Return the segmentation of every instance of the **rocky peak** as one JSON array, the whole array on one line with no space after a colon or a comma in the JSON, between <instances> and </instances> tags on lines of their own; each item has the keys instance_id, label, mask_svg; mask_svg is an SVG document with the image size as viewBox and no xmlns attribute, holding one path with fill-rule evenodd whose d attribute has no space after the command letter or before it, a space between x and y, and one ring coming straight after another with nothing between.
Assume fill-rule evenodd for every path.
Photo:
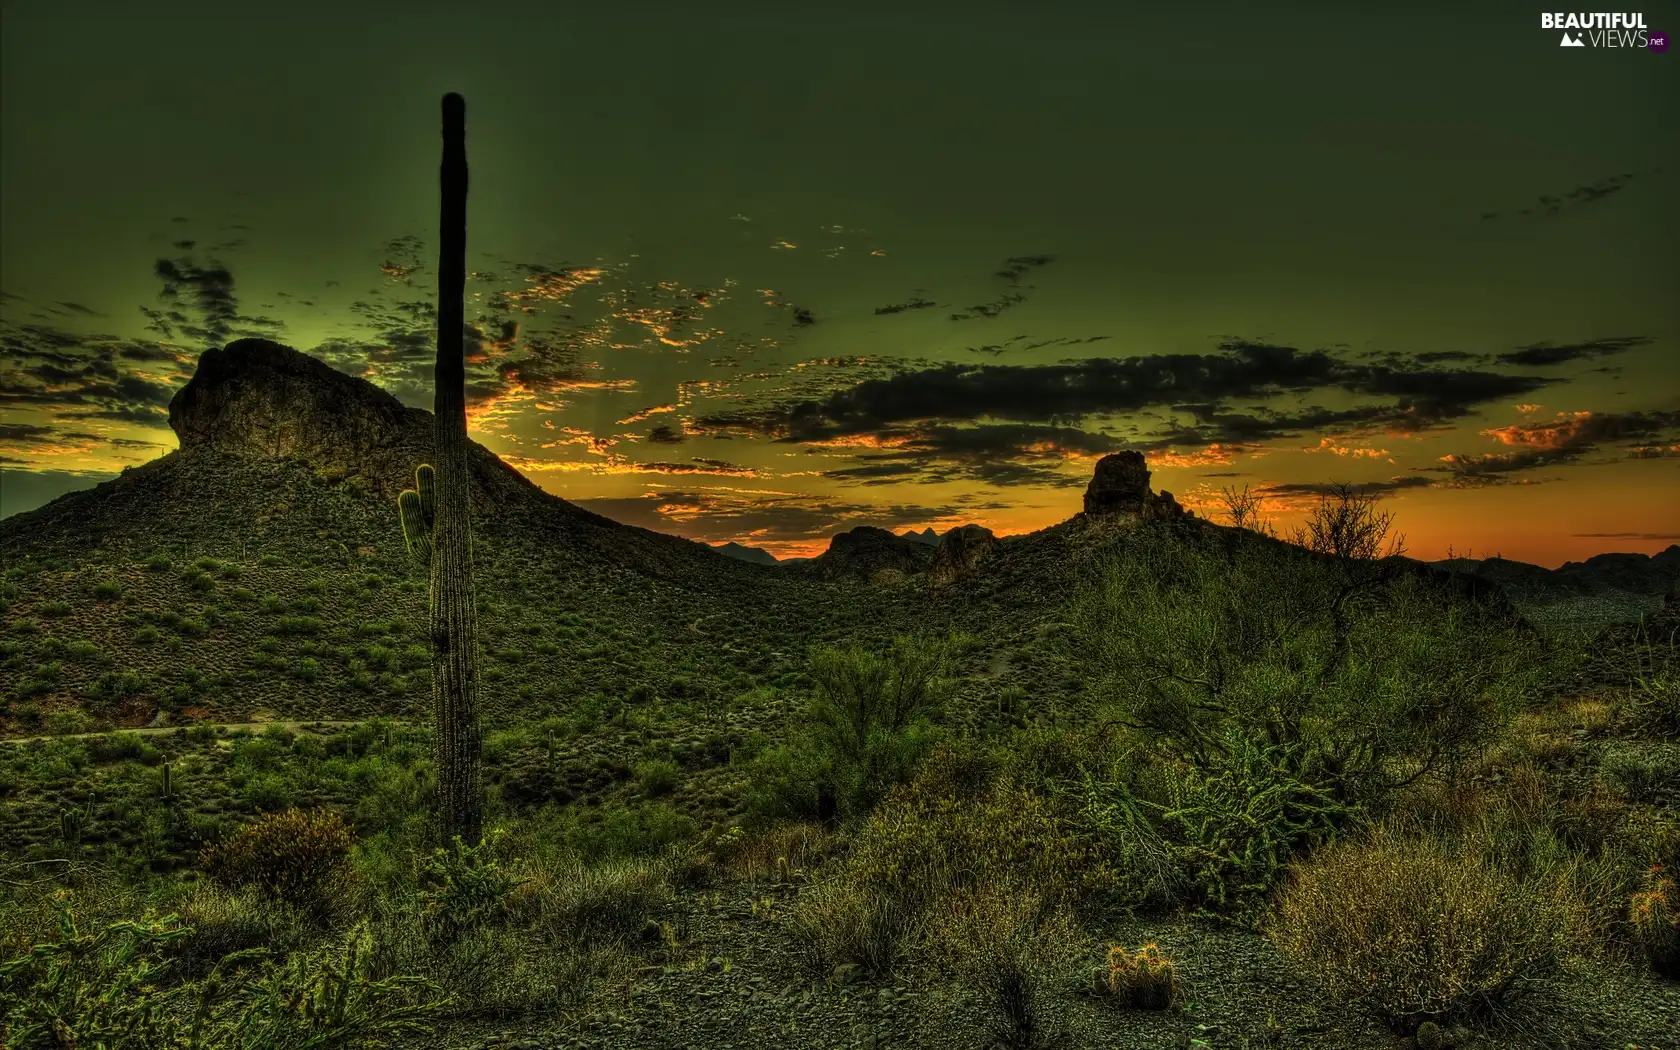
<instances>
[{"instance_id":1,"label":"rocky peak","mask_svg":"<svg viewBox=\"0 0 1680 1050\"><path fill-rule=\"evenodd\" d=\"M1099 517L1120 514L1134 514L1146 519L1182 517L1187 513L1175 501L1170 492L1153 493L1150 488L1150 472L1142 454L1134 451L1125 451L1105 456L1098 461L1084 497L1084 511L1088 516Z\"/></svg>"},{"instance_id":2,"label":"rocky peak","mask_svg":"<svg viewBox=\"0 0 1680 1050\"><path fill-rule=\"evenodd\" d=\"M411 432L429 440L429 414L402 405L396 398L366 380L338 372L324 362L267 339L236 340L223 349L211 349L201 355L195 375L170 401L169 420L187 454L206 451L280 459L305 459L322 469L352 471Z\"/></svg>"},{"instance_id":3,"label":"rocky peak","mask_svg":"<svg viewBox=\"0 0 1680 1050\"><path fill-rule=\"evenodd\" d=\"M997 547L999 542L992 531L976 524L968 524L949 531L943 536L927 569L929 580L935 584L945 584L970 573Z\"/></svg>"},{"instance_id":4,"label":"rocky peak","mask_svg":"<svg viewBox=\"0 0 1680 1050\"><path fill-rule=\"evenodd\" d=\"M433 461L434 437L431 412L408 407L366 379L341 373L319 360L269 339L242 339L201 354L195 376L170 400L169 420L179 439L182 456L191 457L208 454L306 462L322 477L362 476L376 493L391 498L412 484L416 465ZM499 504L541 492L534 484L475 442L469 445L468 462L476 500Z\"/></svg>"},{"instance_id":5,"label":"rocky peak","mask_svg":"<svg viewBox=\"0 0 1680 1050\"><path fill-rule=\"evenodd\" d=\"M870 526L860 526L834 536L827 551L813 560L812 564L819 574L827 578L850 577L869 579L883 569L908 574L919 572L932 558L934 550L925 543L896 535L884 529Z\"/></svg>"}]
</instances>

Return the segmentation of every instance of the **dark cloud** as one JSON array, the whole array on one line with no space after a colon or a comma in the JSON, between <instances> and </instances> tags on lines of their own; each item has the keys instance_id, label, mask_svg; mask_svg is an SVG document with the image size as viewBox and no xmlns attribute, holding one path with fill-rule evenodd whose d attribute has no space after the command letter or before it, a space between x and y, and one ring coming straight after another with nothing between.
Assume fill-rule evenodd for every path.
<instances>
[{"instance_id":1,"label":"dark cloud","mask_svg":"<svg viewBox=\"0 0 1680 1050\"><path fill-rule=\"evenodd\" d=\"M141 306L152 323L147 328L171 339L177 330L183 335L199 341L207 348L220 348L235 337L273 338L283 331L284 325L273 318L240 315L232 272L224 265L215 262L200 267L189 256L175 259L157 259L153 273L163 284L158 298L172 307L164 312Z\"/></svg>"},{"instance_id":2,"label":"dark cloud","mask_svg":"<svg viewBox=\"0 0 1680 1050\"><path fill-rule=\"evenodd\" d=\"M0 321L0 409L30 407L52 412L60 418L111 419L157 426L163 422L164 411L176 387L188 376L192 361L185 352L162 344L123 339L107 334L80 334L47 325ZM162 378L155 377L155 366L144 376L128 371L128 361L168 365Z\"/></svg>"},{"instance_id":3,"label":"dark cloud","mask_svg":"<svg viewBox=\"0 0 1680 1050\"><path fill-rule=\"evenodd\" d=\"M1088 416L1199 404L1198 427L1176 427L1160 436L1188 444L1264 439L1308 428L1345 424L1381 425L1402 430L1417 430L1465 416L1480 405L1534 392L1553 380L1481 370L1431 367L1409 362L1372 364L1341 361L1326 352L1234 339L1220 345L1220 353L1085 359L1044 365L941 364L864 380L819 398L792 400L700 416L695 425L709 431L750 433L787 441L818 441L849 435L876 433L908 422L1001 420L1073 426ZM1388 403L1337 410L1310 408L1293 413L1259 410L1237 412L1223 405L1328 389L1387 398Z\"/></svg>"},{"instance_id":4,"label":"dark cloud","mask_svg":"<svg viewBox=\"0 0 1680 1050\"><path fill-rule=\"evenodd\" d=\"M1438 483L1435 479L1421 476L1397 476L1384 481L1365 482L1346 486L1358 495L1380 495L1409 489L1429 487ZM1266 495L1287 497L1294 496L1318 496L1334 494L1342 488L1344 483L1328 481L1324 482L1292 483L1267 486L1261 490Z\"/></svg>"},{"instance_id":5,"label":"dark cloud","mask_svg":"<svg viewBox=\"0 0 1680 1050\"><path fill-rule=\"evenodd\" d=\"M932 308L937 305L934 301L924 298L919 297L903 302L875 308L873 313L878 316L894 314L906 311Z\"/></svg>"},{"instance_id":6,"label":"dark cloud","mask_svg":"<svg viewBox=\"0 0 1680 1050\"><path fill-rule=\"evenodd\" d=\"M1067 487L1086 484L1090 475L1088 465L1070 473L1065 466L1070 461L1086 462L1129 446L1108 435L1064 427L1015 424L994 424L973 426L936 425L890 429L874 436L883 451L855 453L852 465L822 472L825 478L869 486L908 481L927 483L959 481L1002 487L1038 486Z\"/></svg>"},{"instance_id":7,"label":"dark cloud","mask_svg":"<svg viewBox=\"0 0 1680 1050\"><path fill-rule=\"evenodd\" d=\"M1483 221L1505 218L1550 218L1603 199L1623 190L1636 178L1660 173L1660 166L1641 173L1624 172L1595 182L1584 184L1558 195L1542 195L1530 206L1509 212L1485 211L1480 215Z\"/></svg>"},{"instance_id":8,"label":"dark cloud","mask_svg":"<svg viewBox=\"0 0 1680 1050\"><path fill-rule=\"evenodd\" d=\"M1639 540L1680 540L1680 532L1594 532L1572 534L1576 538L1628 539Z\"/></svg>"},{"instance_id":9,"label":"dark cloud","mask_svg":"<svg viewBox=\"0 0 1680 1050\"><path fill-rule=\"evenodd\" d=\"M648 441L653 443L676 444L683 442L685 438L681 431L667 424L659 424L650 429L647 436Z\"/></svg>"},{"instance_id":10,"label":"dark cloud","mask_svg":"<svg viewBox=\"0 0 1680 1050\"><path fill-rule=\"evenodd\" d=\"M950 321L962 321L977 318L994 318L1003 312L1025 301L1027 297L1019 290L1011 290L982 303L972 305L961 311L950 314ZM1020 282L1022 277L1032 270L1050 263L1056 258L1052 255L1010 256L992 276L1006 280L1013 289L1024 287Z\"/></svg>"},{"instance_id":11,"label":"dark cloud","mask_svg":"<svg viewBox=\"0 0 1680 1050\"><path fill-rule=\"evenodd\" d=\"M1503 363L1523 367L1545 367L1618 354L1652 342L1652 338L1647 336L1623 336L1562 345L1543 343L1526 346L1514 351L1498 355L1498 360Z\"/></svg>"},{"instance_id":12,"label":"dark cloud","mask_svg":"<svg viewBox=\"0 0 1680 1050\"><path fill-rule=\"evenodd\" d=\"M13 444L50 444L54 439L56 432L53 427L30 424L5 423L0 425L0 443Z\"/></svg>"}]
</instances>

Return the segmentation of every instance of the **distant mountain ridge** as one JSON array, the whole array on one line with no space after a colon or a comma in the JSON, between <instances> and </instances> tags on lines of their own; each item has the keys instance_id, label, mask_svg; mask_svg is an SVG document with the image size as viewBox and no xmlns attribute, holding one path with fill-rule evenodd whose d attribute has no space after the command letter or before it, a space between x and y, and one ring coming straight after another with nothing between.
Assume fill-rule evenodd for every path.
<instances>
[{"instance_id":1,"label":"distant mountain ridge","mask_svg":"<svg viewBox=\"0 0 1680 1050\"><path fill-rule=\"evenodd\" d=\"M773 554L761 548L753 547L731 541L723 544L710 544L711 549L725 556L750 563L775 566L780 562Z\"/></svg>"},{"instance_id":2,"label":"distant mountain ridge","mask_svg":"<svg viewBox=\"0 0 1680 1050\"><path fill-rule=\"evenodd\" d=\"M1680 579L1680 543L1652 555L1633 553L1604 553L1580 562L1571 561L1553 569L1501 557L1481 559L1465 558L1445 559L1431 563L1441 568L1490 580L1510 590L1531 589L1542 592L1582 594L1613 590L1656 596L1665 595Z\"/></svg>"}]
</instances>

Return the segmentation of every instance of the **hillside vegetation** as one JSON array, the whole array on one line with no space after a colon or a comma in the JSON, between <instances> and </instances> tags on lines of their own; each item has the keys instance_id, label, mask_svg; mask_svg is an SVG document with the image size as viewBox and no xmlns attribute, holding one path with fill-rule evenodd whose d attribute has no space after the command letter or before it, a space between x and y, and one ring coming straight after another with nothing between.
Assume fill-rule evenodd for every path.
<instances>
[{"instance_id":1,"label":"hillside vegetation","mask_svg":"<svg viewBox=\"0 0 1680 1050\"><path fill-rule=\"evenodd\" d=\"M1348 492L1326 499L1298 543L1198 520L1149 490L1088 495L1084 514L1027 537L971 545L936 580L854 543L842 560L790 571L606 521L541 492L478 449L474 500L489 798L483 847L435 849L424 586L405 554L394 501L425 418L261 347L255 364L294 378L271 387L266 409L312 420L311 390L329 383L336 417L385 420L353 441L251 445L234 410L201 385L176 414L183 450L0 525L5 628L0 633L0 1041L19 1048L592 1047L1673 1047L1680 1015L1680 686L1674 605L1634 626L1533 625L1497 591L1399 558L1388 517Z\"/></svg>"}]
</instances>

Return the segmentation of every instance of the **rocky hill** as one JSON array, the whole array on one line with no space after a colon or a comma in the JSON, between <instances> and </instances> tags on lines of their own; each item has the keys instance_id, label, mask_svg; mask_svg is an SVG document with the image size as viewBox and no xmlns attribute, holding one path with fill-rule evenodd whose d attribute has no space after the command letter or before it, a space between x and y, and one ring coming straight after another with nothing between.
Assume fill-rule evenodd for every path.
<instances>
[{"instance_id":1,"label":"rocky hill","mask_svg":"<svg viewBox=\"0 0 1680 1050\"><path fill-rule=\"evenodd\" d=\"M850 580L884 582L922 571L932 559L934 550L921 540L896 535L884 529L871 526L859 526L831 537L829 548L817 557L798 567L797 571L826 580Z\"/></svg>"},{"instance_id":2,"label":"rocky hill","mask_svg":"<svg viewBox=\"0 0 1680 1050\"><path fill-rule=\"evenodd\" d=\"M0 522L5 630L0 639L0 735L36 729L57 712L81 712L125 726L178 718L343 717L423 711L429 701L425 580L405 550L394 500L432 449L431 415L291 349L263 340L242 340L206 353L169 408L181 448L105 483ZM1143 456L1126 451L1098 461L1080 513L1037 533L1000 539L976 525L951 530L936 543L867 526L838 534L819 558L772 564L603 518L542 490L480 445L471 447L475 565L489 709L506 711L655 695L708 706L738 731L754 720L746 706L781 703L765 691L798 684L813 643L886 644L896 633L960 630L985 639L987 672L970 678L978 707L997 691L1020 686L1048 701L1080 689L1042 649L1037 635L1096 554L1123 546L1144 522L1170 522L1216 536L1230 532L1185 512L1168 493L1152 493ZM1491 588L1480 573L1442 573L1472 592Z\"/></svg>"}]
</instances>

